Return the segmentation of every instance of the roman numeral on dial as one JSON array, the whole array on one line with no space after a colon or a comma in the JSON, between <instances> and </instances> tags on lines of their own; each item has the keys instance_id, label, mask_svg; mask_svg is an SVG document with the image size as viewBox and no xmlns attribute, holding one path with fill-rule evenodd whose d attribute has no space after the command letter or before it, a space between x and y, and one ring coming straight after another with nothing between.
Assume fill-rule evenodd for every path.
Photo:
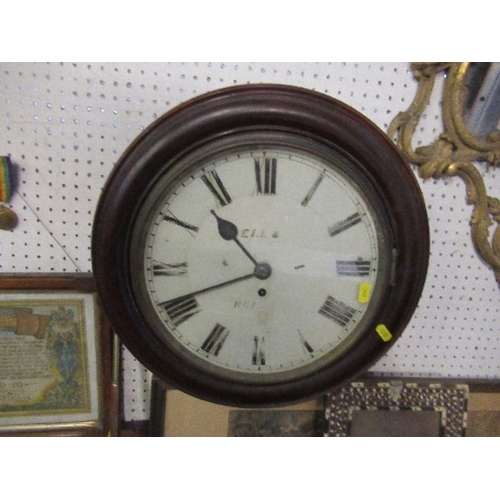
<instances>
[{"instance_id":1,"label":"roman numeral on dial","mask_svg":"<svg viewBox=\"0 0 500 500\"><path fill-rule=\"evenodd\" d=\"M201 347L204 351L215 356L218 355L229 333L229 329L218 323L216 325L203 343Z\"/></svg>"},{"instance_id":2,"label":"roman numeral on dial","mask_svg":"<svg viewBox=\"0 0 500 500\"><path fill-rule=\"evenodd\" d=\"M315 193L324 178L323 174L320 174L314 183L301 203L302 206L307 206L307 205Z\"/></svg>"},{"instance_id":3,"label":"roman numeral on dial","mask_svg":"<svg viewBox=\"0 0 500 500\"><path fill-rule=\"evenodd\" d=\"M265 358L264 347L264 337L254 336L254 342L252 358L252 364L256 366L262 366L266 364Z\"/></svg>"},{"instance_id":4,"label":"roman numeral on dial","mask_svg":"<svg viewBox=\"0 0 500 500\"><path fill-rule=\"evenodd\" d=\"M164 220L168 222L183 228L187 230L191 235L192 233L193 232L198 232L199 228L193 225L178 219L171 212L170 214L172 215L163 215Z\"/></svg>"},{"instance_id":5,"label":"roman numeral on dial","mask_svg":"<svg viewBox=\"0 0 500 500\"><path fill-rule=\"evenodd\" d=\"M351 320L356 311L355 309L341 301L330 296L328 296L325 302L319 310L319 313L343 327Z\"/></svg>"},{"instance_id":6,"label":"roman numeral on dial","mask_svg":"<svg viewBox=\"0 0 500 500\"><path fill-rule=\"evenodd\" d=\"M193 295L188 295L179 298L159 303L158 306L162 308L168 315L171 321L172 321L176 327L194 315L201 311L201 308Z\"/></svg>"},{"instance_id":7,"label":"roman numeral on dial","mask_svg":"<svg viewBox=\"0 0 500 500\"><path fill-rule=\"evenodd\" d=\"M257 194L262 195L276 195L277 167L277 158L255 158L254 163L255 168L256 188Z\"/></svg>"},{"instance_id":8,"label":"roman numeral on dial","mask_svg":"<svg viewBox=\"0 0 500 500\"><path fill-rule=\"evenodd\" d=\"M232 202L232 200L220 178L215 170L209 171L201 177L203 181L210 191L215 198L218 206L224 206Z\"/></svg>"},{"instance_id":9,"label":"roman numeral on dial","mask_svg":"<svg viewBox=\"0 0 500 500\"><path fill-rule=\"evenodd\" d=\"M328 232L332 237L343 232L344 231L352 227L362 221L360 213L354 213L345 219L332 225L332 226L328 227Z\"/></svg>"},{"instance_id":10,"label":"roman numeral on dial","mask_svg":"<svg viewBox=\"0 0 500 500\"><path fill-rule=\"evenodd\" d=\"M180 263L176 264L169 264L158 261L153 261L153 276L187 276L188 266L187 262Z\"/></svg>"},{"instance_id":11,"label":"roman numeral on dial","mask_svg":"<svg viewBox=\"0 0 500 500\"><path fill-rule=\"evenodd\" d=\"M370 273L371 261L355 260L352 261L337 261L336 264L337 274L340 276L353 277L368 276Z\"/></svg>"}]
</instances>

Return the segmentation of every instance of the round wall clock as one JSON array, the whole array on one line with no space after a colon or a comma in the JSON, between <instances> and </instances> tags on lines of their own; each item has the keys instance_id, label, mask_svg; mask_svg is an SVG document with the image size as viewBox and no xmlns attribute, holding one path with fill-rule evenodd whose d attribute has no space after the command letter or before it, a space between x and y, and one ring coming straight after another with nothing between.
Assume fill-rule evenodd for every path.
<instances>
[{"instance_id":1,"label":"round wall clock","mask_svg":"<svg viewBox=\"0 0 500 500\"><path fill-rule=\"evenodd\" d=\"M110 176L100 199L93 229L92 253L94 273L102 305L114 328L132 354L154 374L191 395L217 403L239 406L273 406L316 397L364 372L392 346L412 316L421 293L427 269L429 245L425 205L413 173L388 138L365 117L339 101L306 89L275 85L245 85L209 93L185 103L158 119L123 154Z\"/></svg>"}]
</instances>

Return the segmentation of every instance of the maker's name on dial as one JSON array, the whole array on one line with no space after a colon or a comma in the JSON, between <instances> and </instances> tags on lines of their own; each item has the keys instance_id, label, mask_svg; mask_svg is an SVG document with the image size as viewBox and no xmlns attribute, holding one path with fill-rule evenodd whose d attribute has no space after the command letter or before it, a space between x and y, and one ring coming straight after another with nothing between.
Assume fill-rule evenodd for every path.
<instances>
[{"instance_id":1,"label":"maker's name on dial","mask_svg":"<svg viewBox=\"0 0 500 500\"><path fill-rule=\"evenodd\" d=\"M270 231L265 229L247 228L241 230L240 238L278 238L279 234L277 230Z\"/></svg>"}]
</instances>

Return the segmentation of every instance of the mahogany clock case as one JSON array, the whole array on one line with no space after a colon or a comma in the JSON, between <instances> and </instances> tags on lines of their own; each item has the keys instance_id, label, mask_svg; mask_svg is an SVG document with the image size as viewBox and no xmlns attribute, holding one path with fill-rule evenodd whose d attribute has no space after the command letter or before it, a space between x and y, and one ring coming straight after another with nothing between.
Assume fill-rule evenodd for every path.
<instances>
[{"instance_id":1,"label":"mahogany clock case","mask_svg":"<svg viewBox=\"0 0 500 500\"><path fill-rule=\"evenodd\" d=\"M361 114L343 103L328 96L298 87L259 84L231 87L200 96L174 109L158 119L134 141L117 163L106 184L97 208L92 235L92 262L98 292L104 309L114 329L131 353L147 368L164 381L192 395L218 403L243 407L280 405L316 397L360 375L376 362L396 341L413 315L424 285L429 257L429 236L427 215L422 195L412 170L386 135ZM388 226L385 230L391 241L391 278L384 290L375 315L365 331L342 356L327 365L294 380L272 383L262 383L235 381L213 372L206 372L189 363L155 334L135 295L134 273L131 268L132 236L140 209L160 177L184 158L202 148L248 134L263 137L275 134L301 138L299 142L310 142L343 155L357 170L355 175L364 179ZM390 340L381 338L375 331L377 324L383 324L392 336Z\"/></svg>"}]
</instances>

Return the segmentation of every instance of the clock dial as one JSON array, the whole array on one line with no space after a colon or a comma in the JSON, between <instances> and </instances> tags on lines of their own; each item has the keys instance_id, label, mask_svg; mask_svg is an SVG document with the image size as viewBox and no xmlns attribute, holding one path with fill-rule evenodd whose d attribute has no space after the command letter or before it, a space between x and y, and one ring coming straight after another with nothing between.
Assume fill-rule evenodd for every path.
<instances>
[{"instance_id":1,"label":"clock dial","mask_svg":"<svg viewBox=\"0 0 500 500\"><path fill-rule=\"evenodd\" d=\"M105 312L125 345L148 369L168 383L195 396L218 403L241 406L270 406L316 397L362 373L384 354L401 334L416 308L427 270L429 238L425 205L413 174L389 139L363 116L338 101L305 89L272 85L249 85L216 91L183 104L153 123L124 153L109 178L99 202L93 229L92 256L97 289Z\"/></svg>"},{"instance_id":2,"label":"clock dial","mask_svg":"<svg viewBox=\"0 0 500 500\"><path fill-rule=\"evenodd\" d=\"M285 380L310 371L338 356L359 336L378 308L378 299L389 282L391 248L383 212L376 209L365 179L348 171L349 161L341 155L285 135L269 135L266 140L250 134L220 143L218 153L202 152L184 161L177 172L177 183L169 189L160 188L154 196L155 202L139 214L134 246L141 249L133 263L136 290L141 298L141 307L154 319L159 339L177 345L181 355L187 355L203 370L225 370L246 381ZM160 179L157 186L171 186L167 179ZM360 289L370 290L360 301Z\"/></svg>"}]
</instances>

